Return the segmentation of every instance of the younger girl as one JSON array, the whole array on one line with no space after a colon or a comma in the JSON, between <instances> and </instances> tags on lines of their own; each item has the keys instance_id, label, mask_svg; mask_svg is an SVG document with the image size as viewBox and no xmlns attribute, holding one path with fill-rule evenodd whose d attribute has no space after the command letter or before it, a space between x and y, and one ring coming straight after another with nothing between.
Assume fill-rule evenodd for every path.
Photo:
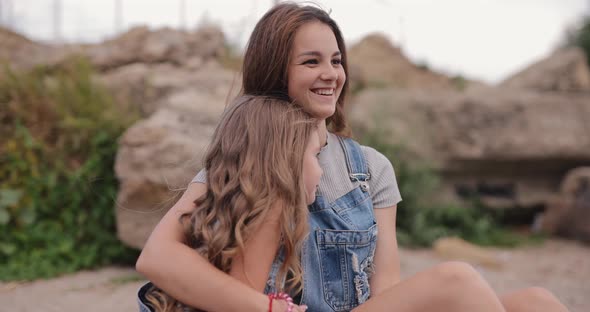
<instances>
[{"instance_id":1,"label":"younger girl","mask_svg":"<svg viewBox=\"0 0 590 312\"><path fill-rule=\"evenodd\" d=\"M307 205L315 201L315 193L322 172L316 158L320 148L317 130L317 121L313 121L302 109L284 101L265 97L241 96L224 113L214 134L210 148L205 159L205 167L207 171L207 192L195 201L193 210L180 216L186 229L186 242L216 267L261 292L289 291L298 293L302 286L302 273L299 255L304 237L307 233ZM190 309L153 286L147 289L146 299L155 311L185 311ZM269 254L266 250L280 251L275 262L275 254ZM144 304L140 303L142 310L150 311ZM274 263L275 270L270 274Z\"/></svg>"}]
</instances>

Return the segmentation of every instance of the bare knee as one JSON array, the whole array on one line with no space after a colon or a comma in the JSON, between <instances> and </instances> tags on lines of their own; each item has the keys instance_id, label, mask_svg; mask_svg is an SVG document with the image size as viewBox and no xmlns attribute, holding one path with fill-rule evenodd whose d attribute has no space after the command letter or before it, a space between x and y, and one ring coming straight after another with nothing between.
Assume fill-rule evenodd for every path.
<instances>
[{"instance_id":1,"label":"bare knee","mask_svg":"<svg viewBox=\"0 0 590 312\"><path fill-rule=\"evenodd\" d=\"M484 282L480 275L472 266L467 263L458 261L450 261L437 265L434 269L434 274L435 278L438 282L443 284L439 286L467 286Z\"/></svg>"},{"instance_id":2,"label":"bare knee","mask_svg":"<svg viewBox=\"0 0 590 312\"><path fill-rule=\"evenodd\" d=\"M466 263L457 261L453 261L440 264L433 268L430 284L436 288L437 298L440 304L447 306L450 310L461 311L504 311L498 298L492 289L479 273L470 265Z\"/></svg>"},{"instance_id":3,"label":"bare knee","mask_svg":"<svg viewBox=\"0 0 590 312\"><path fill-rule=\"evenodd\" d=\"M567 311L567 309L556 297L553 293L546 289L541 287L531 287L523 289L504 295L502 299L503 304L512 310L517 311Z\"/></svg>"},{"instance_id":4,"label":"bare knee","mask_svg":"<svg viewBox=\"0 0 590 312\"><path fill-rule=\"evenodd\" d=\"M554 295L553 293L546 289L541 287L531 287L523 290L523 295L536 301L540 301L547 302L557 301L557 299Z\"/></svg>"},{"instance_id":5,"label":"bare knee","mask_svg":"<svg viewBox=\"0 0 590 312\"><path fill-rule=\"evenodd\" d=\"M444 293L447 298L452 299L463 298L468 295L482 297L492 297L496 298L496 296L485 280L482 277L472 266L465 262L451 261L437 265L434 269L432 278L434 286L440 291Z\"/></svg>"}]
</instances>

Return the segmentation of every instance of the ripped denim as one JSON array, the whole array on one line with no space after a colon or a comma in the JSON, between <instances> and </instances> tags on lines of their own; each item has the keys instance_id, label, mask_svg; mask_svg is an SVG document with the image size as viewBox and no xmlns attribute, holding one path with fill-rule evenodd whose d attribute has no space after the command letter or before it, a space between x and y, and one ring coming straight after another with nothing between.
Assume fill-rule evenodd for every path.
<instances>
[{"instance_id":1,"label":"ripped denim","mask_svg":"<svg viewBox=\"0 0 590 312\"><path fill-rule=\"evenodd\" d=\"M319 193L314 204L309 206L309 215L310 234L304 244L302 255L302 263L304 275L304 286L300 304L305 304L309 307L308 311L349 311L368 300L371 294L369 280L374 270L374 257L377 239L377 227L373 212L373 206L367 182L370 178L370 174L359 144L350 139L340 138L340 142L345 152L351 180L356 186L353 190L329 204Z\"/></svg>"}]
</instances>

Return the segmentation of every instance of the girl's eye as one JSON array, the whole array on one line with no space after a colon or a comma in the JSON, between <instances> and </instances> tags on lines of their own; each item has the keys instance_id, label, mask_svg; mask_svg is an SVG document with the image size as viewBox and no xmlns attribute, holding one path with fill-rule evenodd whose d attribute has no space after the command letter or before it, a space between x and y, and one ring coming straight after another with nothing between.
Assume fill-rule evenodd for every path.
<instances>
[{"instance_id":1,"label":"girl's eye","mask_svg":"<svg viewBox=\"0 0 590 312\"><path fill-rule=\"evenodd\" d=\"M340 65L342 64L342 60L340 59L333 59L332 62L333 65Z\"/></svg>"},{"instance_id":2,"label":"girl's eye","mask_svg":"<svg viewBox=\"0 0 590 312\"><path fill-rule=\"evenodd\" d=\"M306 60L306 61L302 63L305 64L310 64L314 65L318 64L318 60L316 59L308 59L310 60Z\"/></svg>"}]
</instances>

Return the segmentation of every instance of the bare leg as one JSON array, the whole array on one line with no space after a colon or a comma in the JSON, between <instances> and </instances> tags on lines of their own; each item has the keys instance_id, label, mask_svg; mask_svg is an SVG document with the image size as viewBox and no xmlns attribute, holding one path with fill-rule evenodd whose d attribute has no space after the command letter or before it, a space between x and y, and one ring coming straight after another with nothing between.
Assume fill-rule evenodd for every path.
<instances>
[{"instance_id":1,"label":"bare leg","mask_svg":"<svg viewBox=\"0 0 590 312\"><path fill-rule=\"evenodd\" d=\"M506 312L499 299L481 276L470 265L460 262L447 262L421 272L399 283L395 286L372 298L355 309L354 312L373 311L391 311L402 312L423 311L458 312L465 311L471 312L475 311L484 312Z\"/></svg>"},{"instance_id":2,"label":"bare leg","mask_svg":"<svg viewBox=\"0 0 590 312\"><path fill-rule=\"evenodd\" d=\"M526 312L530 311L539 312L565 312L569 311L552 293L545 289L537 287L531 287L508 293L499 297L507 312Z\"/></svg>"}]
</instances>

